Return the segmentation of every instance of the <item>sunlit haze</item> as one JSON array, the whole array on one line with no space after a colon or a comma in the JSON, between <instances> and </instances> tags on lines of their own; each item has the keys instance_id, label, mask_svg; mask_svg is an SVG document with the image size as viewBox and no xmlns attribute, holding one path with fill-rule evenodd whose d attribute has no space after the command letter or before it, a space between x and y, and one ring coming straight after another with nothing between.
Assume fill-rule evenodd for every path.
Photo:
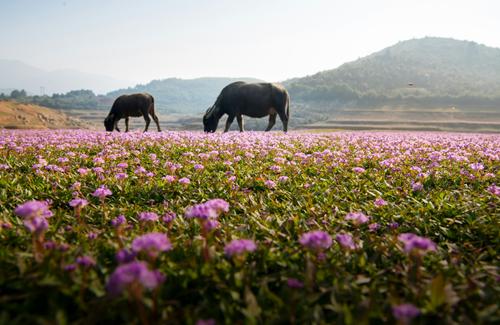
<instances>
[{"instance_id":1,"label":"sunlit haze","mask_svg":"<svg viewBox=\"0 0 500 325\"><path fill-rule=\"evenodd\" d=\"M237 1L233 0L211 1L198 0L166 1L70 1L4 1L0 2L0 59L15 59L46 70L69 69L106 75L135 84L169 77L192 78L205 76L252 77L276 81L313 74L319 71L333 68L404 40L429 36L449 37L476 42L500 48L500 18L500 2L491 0L469 1L446 0L402 1L355 1L310 0L306 1L276 0Z\"/></svg>"}]
</instances>

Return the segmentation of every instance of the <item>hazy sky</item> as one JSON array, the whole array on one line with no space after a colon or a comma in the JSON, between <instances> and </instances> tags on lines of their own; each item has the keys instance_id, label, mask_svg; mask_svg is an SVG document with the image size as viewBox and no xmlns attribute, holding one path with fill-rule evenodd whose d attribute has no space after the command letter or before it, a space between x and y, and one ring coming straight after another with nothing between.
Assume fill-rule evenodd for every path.
<instances>
[{"instance_id":1,"label":"hazy sky","mask_svg":"<svg viewBox=\"0 0 500 325\"><path fill-rule=\"evenodd\" d=\"M349 0L345 1L327 0L257 0L249 1L227 0L163 0L153 1L99 0L9 0L0 0L0 58L20 60L43 69L74 69L86 72L103 74L136 83L171 77L191 78L205 76L255 77L275 81L312 74L322 70L334 68L347 61L351 61L403 40L428 36L439 36L470 40L490 46L500 47L500 1L492 0L392 0Z\"/></svg>"}]
</instances>

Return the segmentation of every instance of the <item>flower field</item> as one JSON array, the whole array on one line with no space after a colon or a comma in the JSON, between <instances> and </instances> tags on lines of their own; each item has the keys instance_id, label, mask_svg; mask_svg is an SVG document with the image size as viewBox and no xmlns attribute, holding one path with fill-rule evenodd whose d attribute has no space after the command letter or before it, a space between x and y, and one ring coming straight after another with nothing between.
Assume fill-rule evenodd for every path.
<instances>
[{"instance_id":1,"label":"flower field","mask_svg":"<svg viewBox=\"0 0 500 325\"><path fill-rule=\"evenodd\" d=\"M500 322L500 135L425 133L248 133L206 134L194 132L111 133L83 131L0 131L0 324L130 323L229 324L237 323L438 324L491 324Z\"/></svg>"}]
</instances>

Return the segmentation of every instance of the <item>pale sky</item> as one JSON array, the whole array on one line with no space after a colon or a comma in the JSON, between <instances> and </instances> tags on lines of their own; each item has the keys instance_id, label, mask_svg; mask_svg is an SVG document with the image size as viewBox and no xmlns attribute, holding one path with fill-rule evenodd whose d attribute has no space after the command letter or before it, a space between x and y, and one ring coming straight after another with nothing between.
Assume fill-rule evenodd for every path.
<instances>
[{"instance_id":1,"label":"pale sky","mask_svg":"<svg viewBox=\"0 0 500 325\"><path fill-rule=\"evenodd\" d=\"M102 74L134 83L144 83L151 80L171 77L190 78L207 76L254 77L270 81L276 81L313 74L319 71L330 69L404 40L429 36L450 37L463 40L470 40L493 47L500 47L500 1L490 0L465 1L461 0L350 0L346 1L328 0L256 0L250 1L228 0L160 0L156 1L96 0L0 0L0 59L16 59L43 69L73 69L85 72Z\"/></svg>"}]
</instances>

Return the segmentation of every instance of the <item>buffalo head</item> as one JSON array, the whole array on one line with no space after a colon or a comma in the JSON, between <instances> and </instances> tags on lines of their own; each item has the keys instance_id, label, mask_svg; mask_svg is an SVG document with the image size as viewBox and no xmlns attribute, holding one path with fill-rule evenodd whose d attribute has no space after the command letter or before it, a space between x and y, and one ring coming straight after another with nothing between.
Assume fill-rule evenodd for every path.
<instances>
[{"instance_id":1,"label":"buffalo head","mask_svg":"<svg viewBox=\"0 0 500 325\"><path fill-rule=\"evenodd\" d=\"M114 120L114 116L115 115L111 114L107 116L104 121L104 125L106 129L106 131L111 132L113 131L115 122Z\"/></svg>"},{"instance_id":2,"label":"buffalo head","mask_svg":"<svg viewBox=\"0 0 500 325\"><path fill-rule=\"evenodd\" d=\"M207 132L212 133L216 131L218 124L219 119L214 115L216 114L212 114L206 113L203 118L204 132Z\"/></svg>"}]
</instances>

